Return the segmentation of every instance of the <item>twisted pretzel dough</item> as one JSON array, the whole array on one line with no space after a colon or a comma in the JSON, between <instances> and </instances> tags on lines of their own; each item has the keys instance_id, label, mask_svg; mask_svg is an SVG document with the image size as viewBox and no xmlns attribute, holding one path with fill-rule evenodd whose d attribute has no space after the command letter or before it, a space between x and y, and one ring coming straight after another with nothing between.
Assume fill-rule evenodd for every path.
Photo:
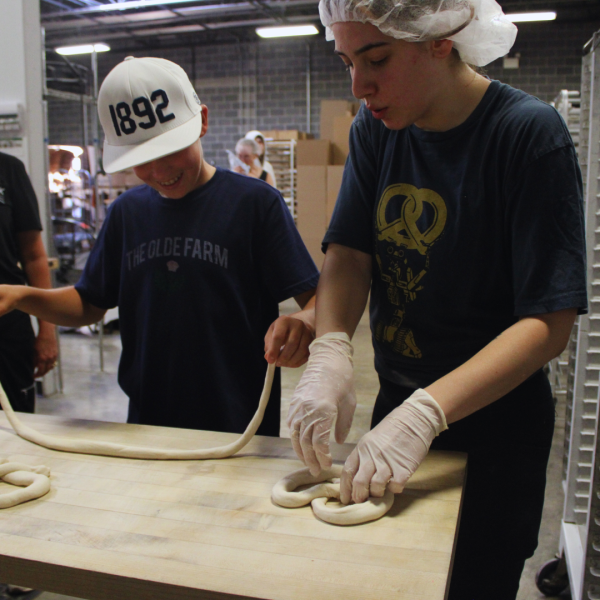
<instances>
[{"instance_id":1,"label":"twisted pretzel dough","mask_svg":"<svg viewBox=\"0 0 600 600\"><path fill-rule=\"evenodd\" d=\"M115 443L66 438L43 434L22 423L13 410L0 382L0 404L9 422L17 434L25 440L50 449L68 452L140 459L167 460L194 460L228 458L246 446L255 434L262 421L270 395L275 369L275 364L268 366L263 389L257 410L245 431L236 441L224 446L191 450L128 446ZM394 500L394 494L387 491L383 498L371 498L365 503L337 508L327 508L327 498L339 498L339 484L325 483L311 488L313 495L301 504L288 504L307 497L306 492L292 493L298 486L339 477L342 467L336 466L322 474L322 478L313 478L307 468L296 471L280 481L273 487L272 500L282 506L302 506L311 502L315 514L324 521L340 525L358 524L379 518L389 510ZM2 475L5 466L0 459L0 477L7 482L30 487L0 496L0 509L44 495L50 490L49 471L46 467L30 467L21 464L19 470Z\"/></svg>"},{"instance_id":2,"label":"twisted pretzel dough","mask_svg":"<svg viewBox=\"0 0 600 600\"><path fill-rule=\"evenodd\" d=\"M342 469L342 465L334 465L329 469L323 470L319 476L312 476L308 468L300 469L288 475L275 484L272 491L272 501L281 506L291 508L304 506L310 503L316 516L326 522L338 525L350 525L359 524L378 519L388 512L394 502L394 495L390 490L386 490L382 498L370 497L365 503L336 507L328 507L327 502L329 498L340 499L339 479ZM312 483L317 484L299 492L295 492L297 487Z\"/></svg>"},{"instance_id":3,"label":"twisted pretzel dough","mask_svg":"<svg viewBox=\"0 0 600 600\"><path fill-rule=\"evenodd\" d=\"M49 469L44 465L33 466L12 462L7 462L7 459L0 459L0 479L15 486L23 486L16 490L0 494L0 508L7 508L43 496L50 490Z\"/></svg>"}]
</instances>

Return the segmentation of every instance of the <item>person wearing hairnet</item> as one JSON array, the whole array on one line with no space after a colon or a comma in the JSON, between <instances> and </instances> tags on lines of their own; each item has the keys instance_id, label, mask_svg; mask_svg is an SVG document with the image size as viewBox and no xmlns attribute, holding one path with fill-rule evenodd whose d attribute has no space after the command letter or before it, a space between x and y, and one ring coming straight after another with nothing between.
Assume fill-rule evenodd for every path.
<instances>
[{"instance_id":1,"label":"person wearing hairnet","mask_svg":"<svg viewBox=\"0 0 600 600\"><path fill-rule=\"evenodd\" d=\"M266 160L266 146L264 136L260 131L252 130L245 135L245 138L256 142L259 148L259 153L257 161L262 169L266 171L270 174L273 180L272 186L277 188L276 179L276 175L272 164Z\"/></svg>"},{"instance_id":2,"label":"person wearing hairnet","mask_svg":"<svg viewBox=\"0 0 600 600\"><path fill-rule=\"evenodd\" d=\"M258 143L251 139L246 138L242 138L236 143L235 150L238 160L249 170L244 170L241 165L235 166L232 171L262 180L274 187L274 180L271 174L267 170L263 168L259 160L259 153L260 151Z\"/></svg>"},{"instance_id":3,"label":"person wearing hairnet","mask_svg":"<svg viewBox=\"0 0 600 600\"><path fill-rule=\"evenodd\" d=\"M365 434L347 459L341 479L341 502L362 502L369 496L382 496L386 487L399 494L431 448L468 452L468 473L449 592L450 600L515 599L525 560L533 554L537 542L554 421L554 402L543 366L565 349L576 315L587 311L581 177L572 140L557 111L540 100L479 74L476 69L509 52L517 33L495 0L320 0L320 14L328 36L351 75L353 94L364 102L350 130L350 150L337 202L324 243L326 255L317 293L316 335L307 367L292 398L288 418L294 450L315 474L332 463L328 442L333 427L337 443L345 441L355 409L351 339L370 293L370 319L380 390L375 404L371 431Z\"/></svg>"}]
</instances>

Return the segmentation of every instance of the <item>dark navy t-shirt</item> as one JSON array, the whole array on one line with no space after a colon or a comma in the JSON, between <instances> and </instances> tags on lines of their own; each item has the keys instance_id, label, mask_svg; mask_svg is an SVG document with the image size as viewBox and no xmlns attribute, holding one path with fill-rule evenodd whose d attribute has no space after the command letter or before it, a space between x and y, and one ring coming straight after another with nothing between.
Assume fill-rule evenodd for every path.
<instances>
[{"instance_id":1,"label":"dark navy t-shirt","mask_svg":"<svg viewBox=\"0 0 600 600\"><path fill-rule=\"evenodd\" d=\"M139 186L123 194L113 203L76 289L85 300L98 307L109 308L118 305L123 349L119 370L119 383L130 399L129 422L240 433L246 428L258 405L267 365L264 359L264 334L278 315L279 302L316 287L319 273L303 244L282 197L274 188L259 180L218 169L208 183L179 200L166 199L148 186ZM259 434L278 436L280 415L280 387L277 379Z\"/></svg>"},{"instance_id":2,"label":"dark navy t-shirt","mask_svg":"<svg viewBox=\"0 0 600 600\"><path fill-rule=\"evenodd\" d=\"M37 199L23 163L17 158L4 153L0 153L0 284L26 284L26 276L19 263L21 259L18 244L17 233L42 229L39 214Z\"/></svg>"},{"instance_id":3,"label":"dark navy t-shirt","mask_svg":"<svg viewBox=\"0 0 600 600\"><path fill-rule=\"evenodd\" d=\"M341 190L324 243L338 243L373 255L373 265L370 313L377 370L381 376L399 384L425 386L462 364L522 316L546 313L568 308L586 309L584 226L581 177L573 144L565 125L555 109L533 97L493 80L480 103L464 124L445 132L428 132L413 126L397 131L389 130L363 107L350 128L350 155L346 164Z\"/></svg>"}]
</instances>

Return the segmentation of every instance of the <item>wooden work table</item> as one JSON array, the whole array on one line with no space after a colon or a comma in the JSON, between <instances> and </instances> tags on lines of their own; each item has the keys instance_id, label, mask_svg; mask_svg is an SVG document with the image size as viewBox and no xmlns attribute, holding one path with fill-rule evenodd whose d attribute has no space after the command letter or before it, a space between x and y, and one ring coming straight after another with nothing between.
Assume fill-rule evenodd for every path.
<instances>
[{"instance_id":1,"label":"wooden work table","mask_svg":"<svg viewBox=\"0 0 600 600\"><path fill-rule=\"evenodd\" d=\"M287 509L271 504L270 489L280 478L303 466L296 458L289 440L256 436L242 452L231 459L196 461L152 461L63 453L42 448L17 437L0 410L0 457L33 465L46 464L51 470L51 491L44 497L0 512L0 581L95 600L142 600L259 598L275 600L444 600L459 513L466 462L465 454L431 452L387 515L375 522L345 528L318 521L310 507ZM195 448L223 445L238 437L228 434L19 414L23 422L44 433L125 443L131 445ZM347 444L333 446L335 462L342 461L353 447ZM0 492L8 490L8 484L0 483Z\"/></svg>"}]
</instances>

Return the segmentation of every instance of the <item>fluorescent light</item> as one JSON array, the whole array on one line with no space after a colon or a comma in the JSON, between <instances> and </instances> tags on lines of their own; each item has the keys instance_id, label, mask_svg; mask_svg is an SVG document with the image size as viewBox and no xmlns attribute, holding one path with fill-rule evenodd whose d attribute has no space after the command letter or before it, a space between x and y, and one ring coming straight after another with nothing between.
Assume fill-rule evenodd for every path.
<instances>
[{"instance_id":1,"label":"fluorescent light","mask_svg":"<svg viewBox=\"0 0 600 600\"><path fill-rule=\"evenodd\" d=\"M68 55L83 54L95 52L105 52L110 50L109 46L103 43L98 43L94 44L82 45L77 46L59 47L54 50L59 54L64 55Z\"/></svg>"},{"instance_id":2,"label":"fluorescent light","mask_svg":"<svg viewBox=\"0 0 600 600\"><path fill-rule=\"evenodd\" d=\"M313 25L299 25L297 26L287 26L273 27L257 28L256 33L261 37L265 38L284 37L319 34L317 28Z\"/></svg>"},{"instance_id":3,"label":"fluorescent light","mask_svg":"<svg viewBox=\"0 0 600 600\"><path fill-rule=\"evenodd\" d=\"M505 14L512 22L520 22L543 21L550 21L556 19L556 12L538 12L534 13L521 13Z\"/></svg>"}]
</instances>

